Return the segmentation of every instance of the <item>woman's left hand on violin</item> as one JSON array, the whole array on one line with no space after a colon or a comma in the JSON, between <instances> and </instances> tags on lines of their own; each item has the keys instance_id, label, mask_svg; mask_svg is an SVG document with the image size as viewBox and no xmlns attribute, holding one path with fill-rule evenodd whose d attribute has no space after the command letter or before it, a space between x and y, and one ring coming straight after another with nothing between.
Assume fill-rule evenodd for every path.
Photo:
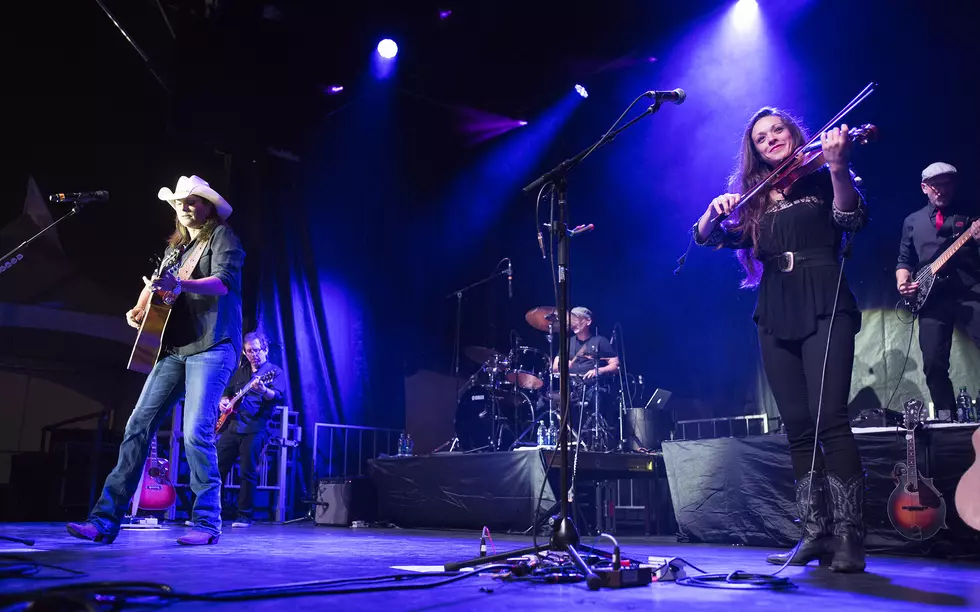
<instances>
[{"instance_id":1,"label":"woman's left hand on violin","mask_svg":"<svg viewBox=\"0 0 980 612\"><path fill-rule=\"evenodd\" d=\"M821 134L821 146L825 160L831 170L846 169L848 164L851 148L851 141L848 134L849 129L846 124L842 124L839 128L834 128Z\"/></svg>"}]
</instances>

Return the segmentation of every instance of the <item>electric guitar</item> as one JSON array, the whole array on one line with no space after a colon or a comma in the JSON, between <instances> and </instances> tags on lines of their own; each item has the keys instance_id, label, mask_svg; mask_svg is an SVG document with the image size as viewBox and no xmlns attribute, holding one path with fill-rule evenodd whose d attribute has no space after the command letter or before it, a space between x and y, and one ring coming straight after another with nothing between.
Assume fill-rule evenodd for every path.
<instances>
[{"instance_id":1,"label":"electric guitar","mask_svg":"<svg viewBox=\"0 0 980 612\"><path fill-rule=\"evenodd\" d=\"M914 314L919 312L926 302L942 268L972 237L974 231L980 230L980 219L978 219L949 246L941 253L930 261L922 265L913 278L913 282L918 283L918 289L916 295L904 298L904 307Z\"/></svg>"},{"instance_id":2,"label":"electric guitar","mask_svg":"<svg viewBox=\"0 0 980 612\"><path fill-rule=\"evenodd\" d=\"M931 538L941 529L946 528L946 504L941 494L934 486L931 478L923 478L917 469L914 432L920 423L923 410L923 401L916 399L911 399L904 403L904 417L906 430L907 452L907 463L896 463L892 474L897 486L888 499L888 517L897 531L909 540L925 540Z\"/></svg>"},{"instance_id":3,"label":"electric guitar","mask_svg":"<svg viewBox=\"0 0 980 612\"><path fill-rule=\"evenodd\" d=\"M954 497L956 509L963 521L975 530L980 530L980 461L975 461L973 465L964 473L959 482ZM980 458L980 429L976 429L972 437L972 442L976 458Z\"/></svg>"},{"instance_id":4,"label":"electric guitar","mask_svg":"<svg viewBox=\"0 0 980 612\"><path fill-rule=\"evenodd\" d=\"M137 490L135 502L136 507L146 510L161 511L169 508L176 502L176 493L174 487L169 478L169 460L159 458L157 454L157 439L154 435L151 440L149 455Z\"/></svg>"},{"instance_id":5,"label":"electric guitar","mask_svg":"<svg viewBox=\"0 0 980 612\"><path fill-rule=\"evenodd\" d=\"M267 385L273 381L278 374L279 370L273 369L264 374L254 377L235 394L228 402L229 409L222 412L216 424L215 431L220 432L229 418L236 410L235 406L243 396L251 390L256 383L260 381Z\"/></svg>"},{"instance_id":6,"label":"electric guitar","mask_svg":"<svg viewBox=\"0 0 980 612\"><path fill-rule=\"evenodd\" d=\"M147 300L142 294L137 308L142 310L143 314L138 333L127 368L148 375L159 358L163 337L175 297L170 292L152 292ZM155 278L165 274L176 275L184 249L174 249L161 263L156 272Z\"/></svg>"}]
</instances>

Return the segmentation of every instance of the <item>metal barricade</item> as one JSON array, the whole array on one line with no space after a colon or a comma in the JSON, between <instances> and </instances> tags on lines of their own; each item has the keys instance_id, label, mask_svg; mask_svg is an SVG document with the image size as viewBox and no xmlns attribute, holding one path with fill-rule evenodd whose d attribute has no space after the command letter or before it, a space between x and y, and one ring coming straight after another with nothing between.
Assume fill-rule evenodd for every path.
<instances>
[{"instance_id":1,"label":"metal barricade","mask_svg":"<svg viewBox=\"0 0 980 612\"><path fill-rule=\"evenodd\" d=\"M328 478L345 478L367 475L367 461L383 454L393 455L397 453L398 439L403 430L395 429L323 423L318 422L314 424L313 440L313 453L311 474L313 479Z\"/></svg>"},{"instance_id":2,"label":"metal barricade","mask_svg":"<svg viewBox=\"0 0 980 612\"><path fill-rule=\"evenodd\" d=\"M769 415L764 414L691 420L683 421L677 421L675 431L676 439L689 440L707 439L725 437L745 437L753 435L766 435L770 433ZM706 431L711 435L705 435ZM692 427L694 431L692 436Z\"/></svg>"}]
</instances>

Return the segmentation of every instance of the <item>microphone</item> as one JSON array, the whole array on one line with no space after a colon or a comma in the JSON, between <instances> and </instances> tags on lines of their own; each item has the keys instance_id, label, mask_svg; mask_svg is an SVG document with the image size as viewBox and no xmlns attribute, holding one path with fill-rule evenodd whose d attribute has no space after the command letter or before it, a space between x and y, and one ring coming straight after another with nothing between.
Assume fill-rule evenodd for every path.
<instances>
[{"instance_id":1,"label":"microphone","mask_svg":"<svg viewBox=\"0 0 980 612\"><path fill-rule=\"evenodd\" d=\"M661 101L668 101L680 105L686 100L686 94L683 89L678 88L671 91L648 91L642 95Z\"/></svg>"},{"instance_id":2,"label":"microphone","mask_svg":"<svg viewBox=\"0 0 980 612\"><path fill-rule=\"evenodd\" d=\"M97 201L102 202L109 200L109 192L105 190L97 190L99 191L66 193L60 193L52 194L48 197L48 201L54 203L62 203L66 202L75 203L84 203Z\"/></svg>"},{"instance_id":3,"label":"microphone","mask_svg":"<svg viewBox=\"0 0 980 612\"><path fill-rule=\"evenodd\" d=\"M610 343L610 344L614 344L616 340L617 328L614 327L611 338Z\"/></svg>"},{"instance_id":4,"label":"microphone","mask_svg":"<svg viewBox=\"0 0 980 612\"><path fill-rule=\"evenodd\" d=\"M512 277L513 279L512 266L511 262L508 258L508 266L507 270L508 282L508 295L511 300L513 296Z\"/></svg>"}]
</instances>

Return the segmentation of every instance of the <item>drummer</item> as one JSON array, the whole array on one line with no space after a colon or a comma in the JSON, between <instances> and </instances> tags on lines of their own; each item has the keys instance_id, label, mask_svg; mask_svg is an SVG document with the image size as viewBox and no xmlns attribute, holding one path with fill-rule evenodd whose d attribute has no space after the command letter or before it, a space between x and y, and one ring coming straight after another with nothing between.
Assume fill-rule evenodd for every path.
<instances>
[{"instance_id":1,"label":"drummer","mask_svg":"<svg viewBox=\"0 0 980 612\"><path fill-rule=\"evenodd\" d=\"M576 374L585 379L590 379L596 376L611 375L616 373L619 368L619 358L608 339L599 335L592 335L593 313L587 307L579 306L571 309L569 320L572 336L569 342L569 374ZM553 371L559 371L559 358L555 357L552 366Z\"/></svg>"}]
</instances>

